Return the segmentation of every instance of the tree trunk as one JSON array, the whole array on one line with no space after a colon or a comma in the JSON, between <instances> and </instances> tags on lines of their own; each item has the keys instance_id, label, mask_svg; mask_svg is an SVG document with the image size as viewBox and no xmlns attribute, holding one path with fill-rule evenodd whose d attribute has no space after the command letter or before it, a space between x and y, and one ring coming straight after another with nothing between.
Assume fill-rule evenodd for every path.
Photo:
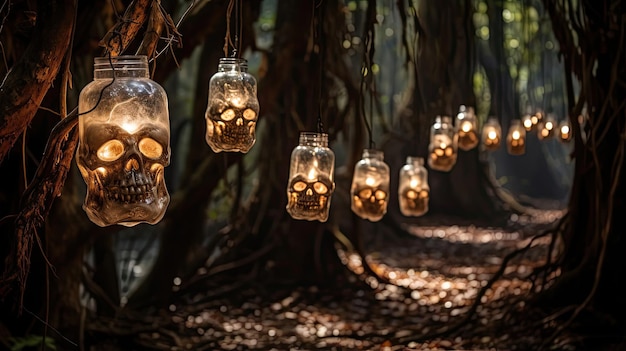
<instances>
[{"instance_id":1,"label":"tree trunk","mask_svg":"<svg viewBox=\"0 0 626 351\"><path fill-rule=\"evenodd\" d=\"M421 3L418 10L424 33L419 37L420 55L416 59L416 67L412 71L414 94L408 106L401 114L401 120L396 128L404 129L407 124L414 133L405 138L416 141L404 144L397 140L390 141L389 148L396 149L403 148L402 152L386 152L392 155L389 161L390 167L397 169L402 166L407 156L420 156L427 160L427 156L430 128L436 115L448 115L454 119L460 105L475 106L475 98L473 94L474 50L474 26L466 21L468 10L462 2L453 1L439 4ZM439 214L454 215L475 219L504 218L505 212L501 202L489 191L491 184L487 178L487 166L480 158L478 147L468 151L459 150L457 163L450 172L444 172L429 170L429 181L431 192L429 215Z\"/></svg>"},{"instance_id":2,"label":"tree trunk","mask_svg":"<svg viewBox=\"0 0 626 351\"><path fill-rule=\"evenodd\" d=\"M4 79L0 88L0 114L2 118L0 122L0 162L2 162L22 133L30 123L38 109L45 95L56 77L70 42L76 9L75 0L39 0L37 4L37 19L31 42L20 59Z\"/></svg>"},{"instance_id":3,"label":"tree trunk","mask_svg":"<svg viewBox=\"0 0 626 351\"><path fill-rule=\"evenodd\" d=\"M618 83L626 80L626 68L624 64L626 21L626 6L625 2L605 0L599 7L596 1L583 1L573 8L574 16L566 15L563 9L570 4L562 1L555 2L543 1L551 16L554 30L569 73L579 79L582 91L578 101L574 102L573 89L569 83L570 119L576 132L580 130L576 121L584 103L589 113L586 139L577 133L575 147L576 170L570 203L568 220L562 234L563 243L562 272L554 285L539 300L554 306L565 306L571 304L580 304L608 314L618 321L624 322L626 306L620 290L615 284L621 280L626 272L626 264L623 253L626 245L623 235L626 225L619 215L626 212L623 162L626 151L625 143L626 107L623 103L626 90L623 84Z\"/></svg>"}]
</instances>

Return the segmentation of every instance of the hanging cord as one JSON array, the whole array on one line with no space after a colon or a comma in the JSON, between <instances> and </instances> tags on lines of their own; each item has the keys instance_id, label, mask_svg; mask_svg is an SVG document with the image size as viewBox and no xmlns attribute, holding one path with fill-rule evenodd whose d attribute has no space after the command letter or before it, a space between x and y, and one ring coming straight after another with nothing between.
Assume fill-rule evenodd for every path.
<instances>
[{"instance_id":1,"label":"hanging cord","mask_svg":"<svg viewBox=\"0 0 626 351\"><path fill-rule=\"evenodd\" d=\"M467 78L471 88L472 87L475 62L477 61L476 54L476 50L474 45L472 45L472 37L474 36L472 28L472 22L473 2L467 1L464 8L464 19L463 23L465 32L466 55L467 61L466 59Z\"/></svg>"},{"instance_id":2,"label":"hanging cord","mask_svg":"<svg viewBox=\"0 0 626 351\"><path fill-rule=\"evenodd\" d=\"M241 0L235 0L235 35L234 40L235 44L233 46L233 51L231 57L236 58L240 58L241 54L242 40L241 41L242 25L243 21L242 20L243 15L242 14L243 10L242 9L242 5Z\"/></svg>"},{"instance_id":3,"label":"hanging cord","mask_svg":"<svg viewBox=\"0 0 626 351\"><path fill-rule=\"evenodd\" d=\"M528 89L530 76L530 68L531 64L530 53L530 35L529 20L528 1L524 0L522 3L523 7L523 20L522 24L523 28L523 34L525 38L523 47L524 51L522 54L522 60L525 61L527 73L527 78L525 86L526 104L525 108L527 111L529 107L531 107L531 98L530 93ZM532 109L530 112L532 113ZM523 112L525 113L528 111Z\"/></svg>"},{"instance_id":4,"label":"hanging cord","mask_svg":"<svg viewBox=\"0 0 626 351\"><path fill-rule=\"evenodd\" d=\"M504 26L503 12L504 8L504 0L502 0L499 7L497 12L498 18L497 20L499 29L500 37L497 48L499 54L498 71L498 80L497 84L500 100L497 111L498 115L498 119L501 124L503 120L505 97L505 93L503 76L503 65L506 65L506 61L504 58L505 54L504 49L504 41L505 37Z\"/></svg>"},{"instance_id":5,"label":"hanging cord","mask_svg":"<svg viewBox=\"0 0 626 351\"><path fill-rule=\"evenodd\" d=\"M238 30L236 37L236 41L238 45L237 53L238 53L237 57L241 59L243 36L243 0L239 0L238 2L238 6L237 6L239 11L237 20L238 22L237 30Z\"/></svg>"},{"instance_id":6,"label":"hanging cord","mask_svg":"<svg viewBox=\"0 0 626 351\"><path fill-rule=\"evenodd\" d=\"M542 47L541 48L541 63L540 61L541 69L542 83L543 87L542 102L542 107L545 112L546 108L546 103L547 99L546 98L547 90L546 81L550 81L551 85L550 94L553 95L555 87L552 81L552 73L549 80L546 80L546 66L545 62L546 60L546 56L551 57L551 53L548 53L543 40L541 40ZM544 12L544 16L540 22L542 22L545 20L546 12ZM541 29L542 27L540 24L539 28Z\"/></svg>"},{"instance_id":7,"label":"hanging cord","mask_svg":"<svg viewBox=\"0 0 626 351\"><path fill-rule=\"evenodd\" d=\"M318 105L317 128L317 133L324 133L324 128L322 120L322 88L325 82L325 53L324 30L323 30L325 10L324 6L322 6L323 0L321 0L316 6L314 0L314 14L315 27L314 36L314 41L317 45L318 49L319 71L318 94Z\"/></svg>"},{"instance_id":8,"label":"hanging cord","mask_svg":"<svg viewBox=\"0 0 626 351\"><path fill-rule=\"evenodd\" d=\"M238 0L230 0L227 7L226 20L226 32L224 40L225 40L224 46L223 48L224 56L228 58L228 52L230 47L232 47L233 51L232 57L236 57L237 53L237 46L233 42L231 38L231 19L233 10L236 6ZM235 34L235 41L239 40L238 39L238 27L237 29L238 23L235 24L235 29L236 33ZM237 22L237 17L235 21Z\"/></svg>"},{"instance_id":9,"label":"hanging cord","mask_svg":"<svg viewBox=\"0 0 626 351\"><path fill-rule=\"evenodd\" d=\"M369 0L365 20L365 25L363 37L364 45L363 60L361 72L360 97L360 102L362 117L368 132L369 140L369 148L372 149L375 147L372 130L373 126L373 110L374 88L374 79L372 70L374 53L375 53L374 43L375 33L374 26L377 22L376 17L376 0ZM369 123L366 117L364 99L366 85L368 89L370 99L369 103L370 117Z\"/></svg>"},{"instance_id":10,"label":"hanging cord","mask_svg":"<svg viewBox=\"0 0 626 351\"><path fill-rule=\"evenodd\" d=\"M97 108L101 101L103 97L104 91L111 86L115 82L116 78L115 69L113 63L112 55L110 50L107 50L107 56L110 68L111 68L112 72L112 80L108 83L100 90L98 98L94 106L88 110L84 112L80 113L77 114L77 116L88 114L92 112ZM110 43L113 37L109 40ZM122 36L118 33L116 35Z\"/></svg>"}]
</instances>

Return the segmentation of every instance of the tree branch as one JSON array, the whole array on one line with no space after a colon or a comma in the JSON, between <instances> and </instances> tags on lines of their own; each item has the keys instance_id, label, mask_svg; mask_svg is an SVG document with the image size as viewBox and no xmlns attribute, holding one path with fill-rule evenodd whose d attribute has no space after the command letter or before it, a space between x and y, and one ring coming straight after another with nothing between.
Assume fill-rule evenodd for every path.
<instances>
[{"instance_id":1,"label":"tree branch","mask_svg":"<svg viewBox=\"0 0 626 351\"><path fill-rule=\"evenodd\" d=\"M71 0L39 0L37 3L38 15L32 39L24 54L5 77L0 88L0 114L2 118L0 122L0 163L5 158L19 137L26 129L34 117L43 99L56 76L69 45L74 21L74 14L76 10L75 1Z\"/></svg>"},{"instance_id":2,"label":"tree branch","mask_svg":"<svg viewBox=\"0 0 626 351\"><path fill-rule=\"evenodd\" d=\"M117 56L121 54L127 49L129 45L136 36L138 32L146 20L149 12L149 8L152 2L151 0L136 0L129 5L122 18L118 21L114 27L110 29L100 42L101 46L105 47L107 52L112 56Z\"/></svg>"}]
</instances>

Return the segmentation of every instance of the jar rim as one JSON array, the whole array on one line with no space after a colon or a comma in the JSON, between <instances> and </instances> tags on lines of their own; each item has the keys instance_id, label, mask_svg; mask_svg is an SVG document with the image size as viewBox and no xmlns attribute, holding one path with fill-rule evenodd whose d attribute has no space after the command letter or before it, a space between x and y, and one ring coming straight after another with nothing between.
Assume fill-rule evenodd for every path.
<instances>
[{"instance_id":1,"label":"jar rim","mask_svg":"<svg viewBox=\"0 0 626 351\"><path fill-rule=\"evenodd\" d=\"M423 165L424 163L424 157L418 156L407 156L406 163L409 164L418 163L416 164Z\"/></svg>"},{"instance_id":2,"label":"jar rim","mask_svg":"<svg viewBox=\"0 0 626 351\"><path fill-rule=\"evenodd\" d=\"M147 55L119 55L121 56L117 56L95 57L94 60L94 64L100 64L107 63L105 64L126 62L131 63L131 61L140 61L137 63L147 63Z\"/></svg>"}]
</instances>

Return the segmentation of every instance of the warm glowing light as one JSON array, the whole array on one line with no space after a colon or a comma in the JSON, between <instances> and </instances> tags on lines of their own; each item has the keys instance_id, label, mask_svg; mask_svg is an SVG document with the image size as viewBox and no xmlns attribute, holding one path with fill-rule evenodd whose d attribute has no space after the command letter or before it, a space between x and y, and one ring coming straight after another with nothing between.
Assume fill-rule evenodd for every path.
<instances>
[{"instance_id":1,"label":"warm glowing light","mask_svg":"<svg viewBox=\"0 0 626 351\"><path fill-rule=\"evenodd\" d=\"M315 168L311 168L308 173L307 176L308 179L311 180L315 180L317 177L317 172Z\"/></svg>"},{"instance_id":2,"label":"warm glowing light","mask_svg":"<svg viewBox=\"0 0 626 351\"><path fill-rule=\"evenodd\" d=\"M419 180L414 178L412 179L411 179L409 184L410 188L416 188L419 184Z\"/></svg>"},{"instance_id":3,"label":"warm glowing light","mask_svg":"<svg viewBox=\"0 0 626 351\"><path fill-rule=\"evenodd\" d=\"M526 129L527 127L527 129L532 127L533 123L530 119L524 119L523 124Z\"/></svg>"},{"instance_id":4,"label":"warm glowing light","mask_svg":"<svg viewBox=\"0 0 626 351\"><path fill-rule=\"evenodd\" d=\"M149 72L147 56L127 55L94 59L94 81L83 88L79 97L79 140L76 153L76 163L87 186L84 202L82 207L91 221L101 227L116 225L131 227L140 223L157 224L164 215L170 200L164 177L164 168L169 165L170 153L170 128L167 95L160 85L148 78ZM111 82L111 76L117 77Z\"/></svg>"},{"instance_id":5,"label":"warm glowing light","mask_svg":"<svg viewBox=\"0 0 626 351\"><path fill-rule=\"evenodd\" d=\"M563 125L561 128L561 133L564 134L569 134L570 130L570 127L567 125Z\"/></svg>"},{"instance_id":6,"label":"warm glowing light","mask_svg":"<svg viewBox=\"0 0 626 351\"><path fill-rule=\"evenodd\" d=\"M137 123L131 122L123 122L121 125L122 128L126 131L131 134L137 131L139 127Z\"/></svg>"},{"instance_id":7,"label":"warm glowing light","mask_svg":"<svg viewBox=\"0 0 626 351\"><path fill-rule=\"evenodd\" d=\"M447 145L447 144L442 142L440 145L441 150L442 149L446 149Z\"/></svg>"},{"instance_id":8,"label":"warm glowing light","mask_svg":"<svg viewBox=\"0 0 626 351\"><path fill-rule=\"evenodd\" d=\"M541 131L541 135L544 137L548 137L550 133L548 129L542 129Z\"/></svg>"},{"instance_id":9,"label":"warm glowing light","mask_svg":"<svg viewBox=\"0 0 626 351\"><path fill-rule=\"evenodd\" d=\"M228 98L229 103L233 106L239 108L243 108L245 105L245 99L238 93L231 93L229 97Z\"/></svg>"},{"instance_id":10,"label":"warm glowing light","mask_svg":"<svg viewBox=\"0 0 626 351\"><path fill-rule=\"evenodd\" d=\"M375 179L371 177L367 177L365 181L365 184L371 187L375 185L376 183Z\"/></svg>"},{"instance_id":11,"label":"warm glowing light","mask_svg":"<svg viewBox=\"0 0 626 351\"><path fill-rule=\"evenodd\" d=\"M532 124L535 125L538 123L538 119L537 116L532 116L531 119Z\"/></svg>"},{"instance_id":12,"label":"warm glowing light","mask_svg":"<svg viewBox=\"0 0 626 351\"><path fill-rule=\"evenodd\" d=\"M512 138L516 140L520 139L520 135L521 136L519 131L513 131L512 134Z\"/></svg>"},{"instance_id":13,"label":"warm glowing light","mask_svg":"<svg viewBox=\"0 0 626 351\"><path fill-rule=\"evenodd\" d=\"M472 129L471 123L469 122L464 122L461 127L462 131L467 133L468 132Z\"/></svg>"},{"instance_id":14,"label":"warm glowing light","mask_svg":"<svg viewBox=\"0 0 626 351\"><path fill-rule=\"evenodd\" d=\"M545 128L548 130L552 130L553 128L553 123L549 121L545 123Z\"/></svg>"},{"instance_id":15,"label":"warm glowing light","mask_svg":"<svg viewBox=\"0 0 626 351\"><path fill-rule=\"evenodd\" d=\"M488 138L492 140L495 140L497 136L497 134L495 130L490 130L488 133Z\"/></svg>"}]
</instances>

